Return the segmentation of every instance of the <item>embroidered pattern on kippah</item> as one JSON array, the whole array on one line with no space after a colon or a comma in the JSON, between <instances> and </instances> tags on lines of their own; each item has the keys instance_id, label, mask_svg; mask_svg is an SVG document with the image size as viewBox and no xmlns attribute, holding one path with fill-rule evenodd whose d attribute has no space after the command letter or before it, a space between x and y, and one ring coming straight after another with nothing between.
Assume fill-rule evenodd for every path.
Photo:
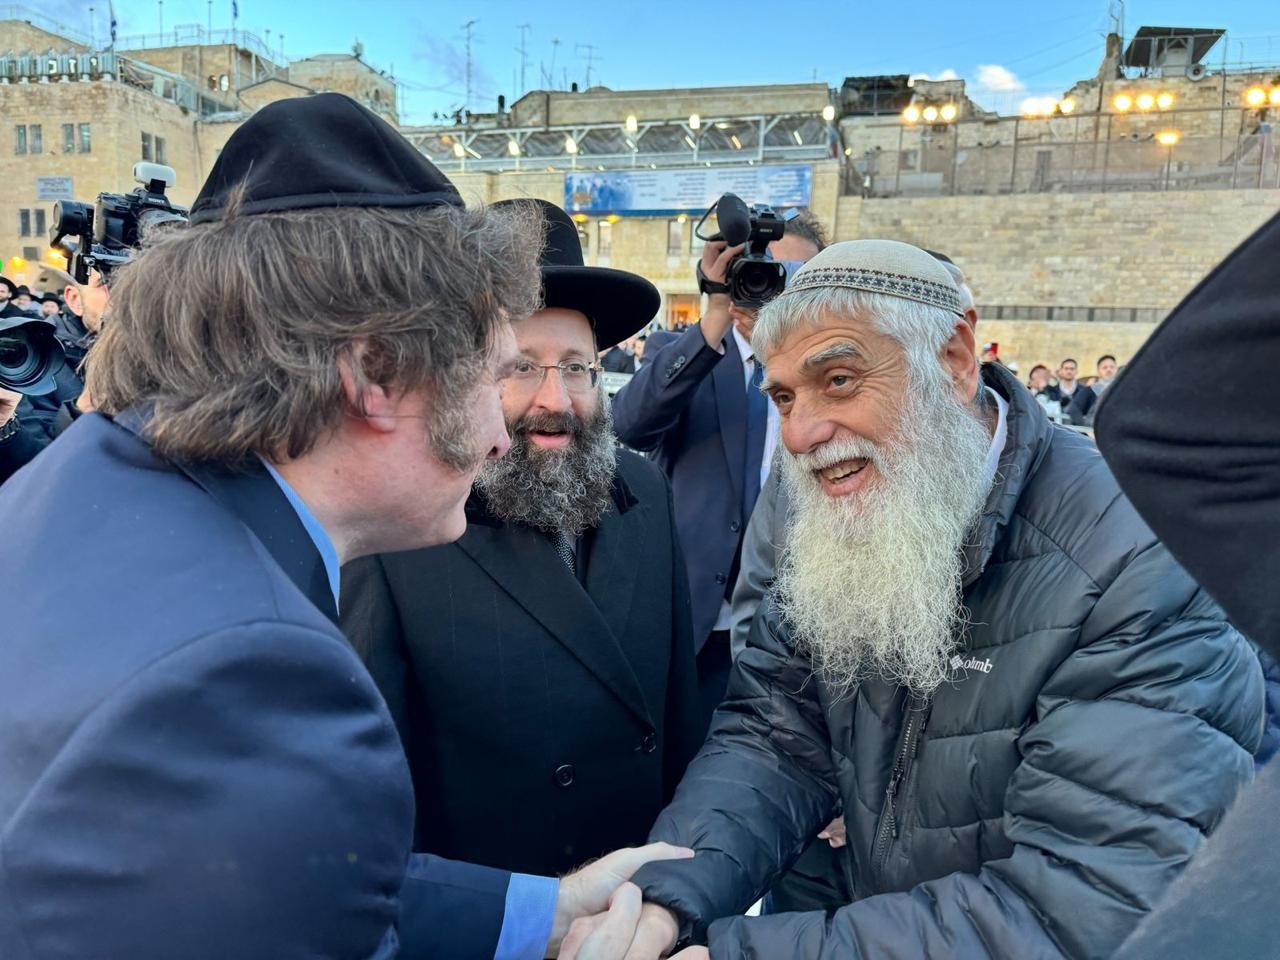
<instances>
[{"instance_id":1,"label":"embroidered pattern on kippah","mask_svg":"<svg viewBox=\"0 0 1280 960\"><path fill-rule=\"evenodd\" d=\"M834 267L813 268L798 274L783 295L819 287L844 287L897 296L945 309L964 316L958 291L946 285L917 277L862 268Z\"/></svg>"}]
</instances>

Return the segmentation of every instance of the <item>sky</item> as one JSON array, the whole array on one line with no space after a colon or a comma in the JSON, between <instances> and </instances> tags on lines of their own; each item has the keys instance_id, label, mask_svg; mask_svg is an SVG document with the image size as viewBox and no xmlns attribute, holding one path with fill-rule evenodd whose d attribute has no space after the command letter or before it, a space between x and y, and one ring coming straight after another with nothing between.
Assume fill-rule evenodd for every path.
<instances>
[{"instance_id":1,"label":"sky","mask_svg":"<svg viewBox=\"0 0 1280 960\"><path fill-rule=\"evenodd\" d=\"M482 0L459 2L388 0L239 0L238 28L258 35L272 49L294 59L323 52L349 52L357 39L363 44L365 61L401 80L401 123L431 123L433 113L449 114L467 101L466 23L471 20L471 110L491 112L500 93L511 103L521 92L523 35L525 89L564 89L573 81L631 89L821 81L838 88L845 76L890 73L966 78L970 95L988 108L1013 114L1027 97L1060 95L1076 81L1096 73L1106 35L1122 7L1126 36L1144 25L1227 29L1227 60L1280 64L1280 23L1273 0L1127 0L1046 3L1041 0L915 0L911 4L844 0ZM226 29L231 26L232 0L113 0L120 37L190 24ZM108 0L26 0L34 9L89 34L91 6L98 38L108 34ZM1223 62L1222 41L1206 58L1214 68Z\"/></svg>"}]
</instances>

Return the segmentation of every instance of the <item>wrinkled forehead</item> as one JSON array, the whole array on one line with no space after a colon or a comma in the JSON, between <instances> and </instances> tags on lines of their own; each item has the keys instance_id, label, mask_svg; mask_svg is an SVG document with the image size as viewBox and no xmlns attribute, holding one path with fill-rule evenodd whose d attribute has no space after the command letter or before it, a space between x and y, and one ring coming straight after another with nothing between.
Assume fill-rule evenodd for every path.
<instances>
[{"instance_id":1,"label":"wrinkled forehead","mask_svg":"<svg viewBox=\"0 0 1280 960\"><path fill-rule=\"evenodd\" d=\"M858 368L882 365L901 356L904 350L898 342L877 328L874 314L848 314L827 310L784 332L768 356L767 375L771 384L793 384L835 363Z\"/></svg>"}]
</instances>

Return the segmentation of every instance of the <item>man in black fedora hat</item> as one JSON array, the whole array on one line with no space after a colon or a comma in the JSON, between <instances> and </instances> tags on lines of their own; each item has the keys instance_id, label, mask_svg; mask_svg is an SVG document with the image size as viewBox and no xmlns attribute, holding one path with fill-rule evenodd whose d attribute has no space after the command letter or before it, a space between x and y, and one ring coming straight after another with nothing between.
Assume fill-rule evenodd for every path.
<instances>
[{"instance_id":1,"label":"man in black fedora hat","mask_svg":"<svg viewBox=\"0 0 1280 960\"><path fill-rule=\"evenodd\" d=\"M619 886L642 861L673 848L628 850L560 881L411 855L414 806L409 770L386 702L337 627L339 564L362 555L449 541L465 530L464 502L480 466L508 449L498 383L516 364L510 323L534 308L540 230L510 212L464 209L455 187L389 125L347 97L325 94L264 106L229 139L193 207L190 225L156 238L112 279L111 314L92 355L87 385L96 406L0 489L0 521L6 555L4 643L0 644L0 957L9 960L98 957L162 960L438 957L540 958L556 946L575 916L615 901L635 915L636 888ZM85 575L72 595L58 588L32 558L73 554Z\"/></svg>"},{"instance_id":2,"label":"man in black fedora hat","mask_svg":"<svg viewBox=\"0 0 1280 960\"><path fill-rule=\"evenodd\" d=\"M700 743L688 587L674 524L670 488L656 465L616 445L596 352L636 333L658 310L659 292L645 279L623 271L584 266L577 232L566 212L548 202L534 202L548 229L542 261L543 309L514 326L519 356L503 387L503 408L513 445L505 458L485 464L467 505L468 531L455 544L360 559L344 568L342 623L390 704L408 753L418 803L417 849L526 873L558 874L620 846L641 843Z\"/></svg>"}]
</instances>

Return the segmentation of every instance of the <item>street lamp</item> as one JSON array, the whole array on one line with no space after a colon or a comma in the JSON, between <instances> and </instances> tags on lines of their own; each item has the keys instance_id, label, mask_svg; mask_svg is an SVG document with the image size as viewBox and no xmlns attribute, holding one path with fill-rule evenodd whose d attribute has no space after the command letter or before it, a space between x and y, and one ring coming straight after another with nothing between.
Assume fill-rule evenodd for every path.
<instances>
[{"instance_id":1,"label":"street lamp","mask_svg":"<svg viewBox=\"0 0 1280 960\"><path fill-rule=\"evenodd\" d=\"M698 113L692 113L688 120L688 125L690 129L695 131L699 129L701 124L701 119Z\"/></svg>"},{"instance_id":2,"label":"street lamp","mask_svg":"<svg viewBox=\"0 0 1280 960\"><path fill-rule=\"evenodd\" d=\"M921 118L921 113L920 108L914 105L911 105L904 109L902 116L903 121L908 124L916 124Z\"/></svg>"},{"instance_id":3,"label":"street lamp","mask_svg":"<svg viewBox=\"0 0 1280 960\"><path fill-rule=\"evenodd\" d=\"M933 123L938 119L939 111L937 107L931 105L924 108L922 112L922 116L925 122L929 123Z\"/></svg>"},{"instance_id":4,"label":"street lamp","mask_svg":"<svg viewBox=\"0 0 1280 960\"><path fill-rule=\"evenodd\" d=\"M636 133L638 130L638 122L637 117L633 114L631 114L626 117L625 126L626 131L630 133Z\"/></svg>"},{"instance_id":5,"label":"street lamp","mask_svg":"<svg viewBox=\"0 0 1280 960\"><path fill-rule=\"evenodd\" d=\"M1172 94L1166 92L1158 95L1156 99L1157 106L1162 110L1168 110L1173 106L1175 98Z\"/></svg>"},{"instance_id":6,"label":"street lamp","mask_svg":"<svg viewBox=\"0 0 1280 960\"><path fill-rule=\"evenodd\" d=\"M564 148L565 152L571 155L576 155L579 150L578 145L572 136L567 136L564 142Z\"/></svg>"},{"instance_id":7,"label":"street lamp","mask_svg":"<svg viewBox=\"0 0 1280 960\"><path fill-rule=\"evenodd\" d=\"M1140 111L1150 111L1155 105L1156 101L1154 96L1148 93L1143 93L1138 96L1136 100L1136 105Z\"/></svg>"},{"instance_id":8,"label":"street lamp","mask_svg":"<svg viewBox=\"0 0 1280 960\"><path fill-rule=\"evenodd\" d=\"M1126 94L1118 94L1113 101L1113 105L1116 111L1123 113L1127 112L1133 107L1133 98Z\"/></svg>"},{"instance_id":9,"label":"street lamp","mask_svg":"<svg viewBox=\"0 0 1280 960\"><path fill-rule=\"evenodd\" d=\"M1246 101L1249 106L1254 107L1260 107L1264 105L1268 98L1267 91L1259 86L1249 89L1246 95Z\"/></svg>"},{"instance_id":10,"label":"street lamp","mask_svg":"<svg viewBox=\"0 0 1280 960\"><path fill-rule=\"evenodd\" d=\"M1180 140L1180 133L1175 130L1166 130L1160 132L1156 138L1160 144L1167 147L1171 147L1177 144Z\"/></svg>"},{"instance_id":11,"label":"street lamp","mask_svg":"<svg viewBox=\"0 0 1280 960\"><path fill-rule=\"evenodd\" d=\"M822 119L828 123L832 122L835 118L836 111L834 105L828 104L822 109Z\"/></svg>"},{"instance_id":12,"label":"street lamp","mask_svg":"<svg viewBox=\"0 0 1280 960\"><path fill-rule=\"evenodd\" d=\"M939 114L943 122L949 123L955 120L958 114L958 109L956 105L952 103L946 103L940 109Z\"/></svg>"},{"instance_id":13,"label":"street lamp","mask_svg":"<svg viewBox=\"0 0 1280 960\"><path fill-rule=\"evenodd\" d=\"M520 145L513 139L508 141L508 152L511 157L519 157L521 153Z\"/></svg>"},{"instance_id":14,"label":"street lamp","mask_svg":"<svg viewBox=\"0 0 1280 960\"><path fill-rule=\"evenodd\" d=\"M1067 97L1058 103L1058 108L1059 112L1064 115L1069 115L1073 113L1076 107L1076 101L1071 97Z\"/></svg>"}]
</instances>

